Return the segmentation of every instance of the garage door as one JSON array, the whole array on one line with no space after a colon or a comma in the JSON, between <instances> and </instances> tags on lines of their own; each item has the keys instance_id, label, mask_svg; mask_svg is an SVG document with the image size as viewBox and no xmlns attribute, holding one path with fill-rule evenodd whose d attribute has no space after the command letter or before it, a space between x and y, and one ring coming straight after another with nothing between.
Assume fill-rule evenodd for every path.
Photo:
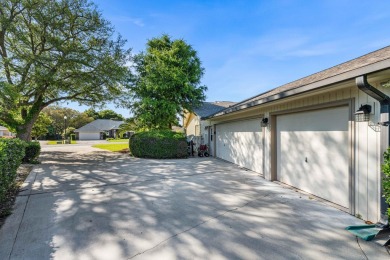
<instances>
[{"instance_id":1,"label":"garage door","mask_svg":"<svg viewBox=\"0 0 390 260\"><path fill-rule=\"evenodd\" d=\"M233 122L222 124L218 124L216 128L216 156L220 158L257 172L262 173L263 171L263 155L262 151L263 149L261 127L261 119L251 119L253 120L248 120Z\"/></svg>"},{"instance_id":2,"label":"garage door","mask_svg":"<svg viewBox=\"0 0 390 260\"><path fill-rule=\"evenodd\" d=\"M349 208L349 160L348 115L349 111L348 107L340 107L335 108L277 116L277 176L279 181L288 184L342 206Z\"/></svg>"},{"instance_id":3,"label":"garage door","mask_svg":"<svg viewBox=\"0 0 390 260\"><path fill-rule=\"evenodd\" d=\"M80 131L79 136L79 140L99 140L100 138L100 133L94 132L85 132L81 133Z\"/></svg>"}]
</instances>

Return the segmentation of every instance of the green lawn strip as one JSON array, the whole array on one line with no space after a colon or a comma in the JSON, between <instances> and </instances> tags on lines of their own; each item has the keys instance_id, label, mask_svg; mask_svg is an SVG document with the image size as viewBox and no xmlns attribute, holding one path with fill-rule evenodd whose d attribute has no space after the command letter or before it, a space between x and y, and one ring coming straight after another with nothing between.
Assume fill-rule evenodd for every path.
<instances>
[{"instance_id":1,"label":"green lawn strip","mask_svg":"<svg viewBox=\"0 0 390 260\"><path fill-rule=\"evenodd\" d=\"M51 140L46 143L49 145L51 145L62 144L62 140L57 140L59 141L55 140L54 141L52 140ZM76 144L77 142L73 140L72 142L71 140L71 144ZM58 142L60 143L57 143Z\"/></svg>"},{"instance_id":2,"label":"green lawn strip","mask_svg":"<svg viewBox=\"0 0 390 260\"><path fill-rule=\"evenodd\" d=\"M127 142L130 140L126 139L113 139L109 140L106 141L110 142Z\"/></svg>"},{"instance_id":3,"label":"green lawn strip","mask_svg":"<svg viewBox=\"0 0 390 260\"><path fill-rule=\"evenodd\" d=\"M98 144L91 146L97 148L111 151L116 152L123 151L121 150L127 149L129 148L128 143L123 143L117 144L113 143L115 144Z\"/></svg>"}]
</instances>

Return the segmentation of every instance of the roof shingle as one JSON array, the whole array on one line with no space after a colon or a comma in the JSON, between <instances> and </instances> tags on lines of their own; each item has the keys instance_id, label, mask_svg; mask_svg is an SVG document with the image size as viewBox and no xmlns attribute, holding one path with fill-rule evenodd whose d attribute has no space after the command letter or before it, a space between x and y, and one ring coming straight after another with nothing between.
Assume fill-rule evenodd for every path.
<instances>
[{"instance_id":1,"label":"roof shingle","mask_svg":"<svg viewBox=\"0 0 390 260\"><path fill-rule=\"evenodd\" d=\"M118 129L120 125L124 123L124 121L119 121L108 119L98 119L96 120L91 122L78 129L75 130L75 132L95 132L106 131L114 129Z\"/></svg>"},{"instance_id":2,"label":"roof shingle","mask_svg":"<svg viewBox=\"0 0 390 260\"><path fill-rule=\"evenodd\" d=\"M194 109L195 114L196 114L201 117L201 118L210 116L218 112L235 104L236 104L236 102L224 101L216 101L214 102L203 102L203 104L201 107Z\"/></svg>"},{"instance_id":3,"label":"roof shingle","mask_svg":"<svg viewBox=\"0 0 390 260\"><path fill-rule=\"evenodd\" d=\"M290 90L304 86L344 73L364 67L390 58L390 46L388 46L373 52L364 55L349 61L340 64L319 72L313 74L270 90L253 97L244 100L235 104L232 108L248 104L252 102L284 92Z\"/></svg>"}]
</instances>

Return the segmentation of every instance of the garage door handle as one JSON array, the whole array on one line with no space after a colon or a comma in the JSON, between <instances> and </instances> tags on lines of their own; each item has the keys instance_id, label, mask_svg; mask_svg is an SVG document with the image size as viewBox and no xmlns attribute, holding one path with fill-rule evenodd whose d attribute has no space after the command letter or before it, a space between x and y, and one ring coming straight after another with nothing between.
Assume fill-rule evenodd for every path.
<instances>
[{"instance_id":1,"label":"garage door handle","mask_svg":"<svg viewBox=\"0 0 390 260\"><path fill-rule=\"evenodd\" d=\"M305 159L306 164L308 161L306 156Z\"/></svg>"}]
</instances>

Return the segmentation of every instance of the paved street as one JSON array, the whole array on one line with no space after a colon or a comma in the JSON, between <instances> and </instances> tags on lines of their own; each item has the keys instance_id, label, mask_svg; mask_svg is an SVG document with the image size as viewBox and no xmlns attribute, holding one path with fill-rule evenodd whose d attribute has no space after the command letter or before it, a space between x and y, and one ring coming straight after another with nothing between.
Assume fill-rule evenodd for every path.
<instances>
[{"instance_id":1,"label":"paved street","mask_svg":"<svg viewBox=\"0 0 390 260\"><path fill-rule=\"evenodd\" d=\"M43 146L41 157L42 164L36 166L26 181L26 186L17 199L16 208L0 231L0 259L180 259L372 259L386 259L390 257L384 248L372 243L359 240L343 228L349 225L363 224L360 220L305 195L271 182L266 181L257 174L213 158L196 158L177 160L156 160L136 159L123 154L112 153L93 148L86 142L82 145L63 145Z\"/></svg>"}]
</instances>

